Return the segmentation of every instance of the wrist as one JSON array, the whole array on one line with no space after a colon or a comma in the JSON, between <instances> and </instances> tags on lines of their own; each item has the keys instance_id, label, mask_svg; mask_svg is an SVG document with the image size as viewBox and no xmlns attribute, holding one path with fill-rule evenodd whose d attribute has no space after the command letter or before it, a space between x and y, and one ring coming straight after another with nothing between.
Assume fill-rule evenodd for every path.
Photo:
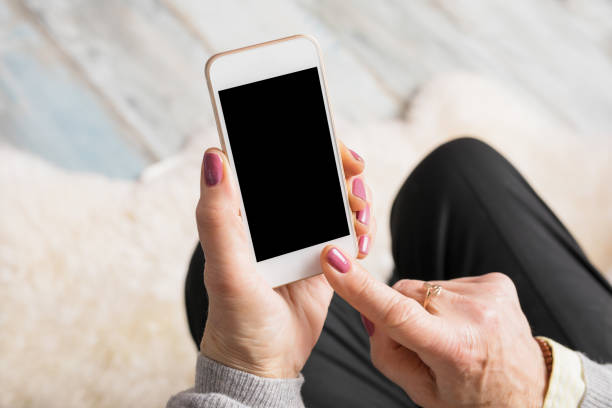
<instances>
[{"instance_id":1,"label":"wrist","mask_svg":"<svg viewBox=\"0 0 612 408\"><path fill-rule=\"evenodd\" d=\"M250 351L248 347L239 347L227 341L225 341L213 332L205 330L200 349L200 354L225 366L251 374L259 377L268 378L286 379L299 377L299 370L292 370L283 366L282 361L280 363L277 358L272 359L257 355Z\"/></svg>"},{"instance_id":2,"label":"wrist","mask_svg":"<svg viewBox=\"0 0 612 408\"><path fill-rule=\"evenodd\" d=\"M537 370L538 376L536 391L540 402L538 406L542 407L545 401L549 385L552 368L552 350L549 344L545 339L534 337L536 343L539 351L538 356L538 362L539 369Z\"/></svg>"}]
</instances>

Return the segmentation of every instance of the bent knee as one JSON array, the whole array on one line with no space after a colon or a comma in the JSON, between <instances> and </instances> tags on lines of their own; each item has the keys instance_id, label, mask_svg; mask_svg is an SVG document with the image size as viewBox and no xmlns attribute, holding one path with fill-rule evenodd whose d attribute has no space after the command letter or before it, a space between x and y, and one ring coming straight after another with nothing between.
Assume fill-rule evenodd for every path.
<instances>
[{"instance_id":1,"label":"bent knee","mask_svg":"<svg viewBox=\"0 0 612 408\"><path fill-rule=\"evenodd\" d=\"M502 163L502 167L506 167L507 162L496 150L486 143L474 137L461 137L440 145L427 155L415 169L415 173L424 176L429 180L439 183L443 183L452 174L460 173L465 174L476 172L484 177L496 173Z\"/></svg>"},{"instance_id":2,"label":"bent knee","mask_svg":"<svg viewBox=\"0 0 612 408\"><path fill-rule=\"evenodd\" d=\"M500 155L493 148L483 141L473 137L467 136L463 136L441 144L426 156L422 163L429 162L451 162L455 165L464 161L460 159L467 159L471 163L476 163L488 158Z\"/></svg>"}]
</instances>

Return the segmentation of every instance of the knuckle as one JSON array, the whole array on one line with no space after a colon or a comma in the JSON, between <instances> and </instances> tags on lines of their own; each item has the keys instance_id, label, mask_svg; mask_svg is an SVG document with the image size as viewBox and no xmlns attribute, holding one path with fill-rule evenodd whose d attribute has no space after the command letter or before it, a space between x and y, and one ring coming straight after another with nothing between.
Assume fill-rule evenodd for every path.
<instances>
[{"instance_id":1,"label":"knuckle","mask_svg":"<svg viewBox=\"0 0 612 408\"><path fill-rule=\"evenodd\" d=\"M511 282L510 278L506 275L500 272L492 272L485 275L488 280L494 283Z\"/></svg>"},{"instance_id":2,"label":"knuckle","mask_svg":"<svg viewBox=\"0 0 612 408\"><path fill-rule=\"evenodd\" d=\"M202 199L200 199L197 204L195 211L196 220L198 220L201 218L202 218L204 211Z\"/></svg>"},{"instance_id":3,"label":"knuckle","mask_svg":"<svg viewBox=\"0 0 612 408\"><path fill-rule=\"evenodd\" d=\"M411 322L414 318L414 314L410 308L406 307L405 302L398 296L393 296L388 302L384 309L383 320L388 328L393 329L398 329Z\"/></svg>"},{"instance_id":4,"label":"knuckle","mask_svg":"<svg viewBox=\"0 0 612 408\"><path fill-rule=\"evenodd\" d=\"M394 289L399 292L402 292L411 289L414 285L413 286L413 281L407 279L403 279L398 281L391 287Z\"/></svg>"},{"instance_id":5,"label":"knuckle","mask_svg":"<svg viewBox=\"0 0 612 408\"><path fill-rule=\"evenodd\" d=\"M226 217L226 208L216 205L212 205L201 200L200 200L196 208L196 220L199 226L205 229L215 229L223 227L225 225Z\"/></svg>"},{"instance_id":6,"label":"knuckle","mask_svg":"<svg viewBox=\"0 0 612 408\"><path fill-rule=\"evenodd\" d=\"M350 281L350 284L346 287L347 295L349 295L356 300L361 299L368 300L376 298L375 294L374 282L373 278L370 277L368 273L363 272L355 275L355 279Z\"/></svg>"},{"instance_id":7,"label":"knuckle","mask_svg":"<svg viewBox=\"0 0 612 408\"><path fill-rule=\"evenodd\" d=\"M515 292L515 286L512 280L506 275L502 273L498 272L488 273L487 276L489 280L496 288L499 292L507 294Z\"/></svg>"},{"instance_id":8,"label":"knuckle","mask_svg":"<svg viewBox=\"0 0 612 408\"><path fill-rule=\"evenodd\" d=\"M487 307L482 309L481 308L480 317L480 324L487 330L495 330L500 324L500 319L501 317L497 309L492 307Z\"/></svg>"},{"instance_id":9,"label":"knuckle","mask_svg":"<svg viewBox=\"0 0 612 408\"><path fill-rule=\"evenodd\" d=\"M362 275L357 284L356 283L356 288L355 293L358 298L369 298L369 293L371 292L372 288L372 282L370 278L365 274L362 274Z\"/></svg>"},{"instance_id":10,"label":"knuckle","mask_svg":"<svg viewBox=\"0 0 612 408\"><path fill-rule=\"evenodd\" d=\"M502 317L498 309L497 303L486 302L472 299L468 303L467 310L472 321L477 327L488 329L495 329L501 324Z\"/></svg>"},{"instance_id":11,"label":"knuckle","mask_svg":"<svg viewBox=\"0 0 612 408\"><path fill-rule=\"evenodd\" d=\"M395 290L405 296L413 297L419 292L423 285L422 281L407 279L402 279L395 283L392 287Z\"/></svg>"}]
</instances>

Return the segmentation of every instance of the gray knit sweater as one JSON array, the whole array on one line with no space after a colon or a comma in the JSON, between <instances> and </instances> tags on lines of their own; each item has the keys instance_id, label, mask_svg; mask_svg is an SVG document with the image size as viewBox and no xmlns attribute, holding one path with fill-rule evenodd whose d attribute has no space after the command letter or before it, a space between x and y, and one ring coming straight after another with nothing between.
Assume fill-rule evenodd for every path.
<instances>
[{"instance_id":1,"label":"gray knit sweater","mask_svg":"<svg viewBox=\"0 0 612 408\"><path fill-rule=\"evenodd\" d=\"M582 408L608 408L612 407L612 364L599 364L589 359L583 354L579 353L582 362L584 377L586 388L584 396L580 406Z\"/></svg>"},{"instance_id":2,"label":"gray knit sweater","mask_svg":"<svg viewBox=\"0 0 612 408\"><path fill-rule=\"evenodd\" d=\"M167 408L195 408L206 407L239 408L304 408L300 394L300 390L304 380L302 376L296 379L271 379L259 377L221 365L199 354L196 369L196 376L195 387L173 396L167 404ZM612 364L605 365L596 363L580 353L583 366L586 389L580 408L612 408Z\"/></svg>"}]
</instances>

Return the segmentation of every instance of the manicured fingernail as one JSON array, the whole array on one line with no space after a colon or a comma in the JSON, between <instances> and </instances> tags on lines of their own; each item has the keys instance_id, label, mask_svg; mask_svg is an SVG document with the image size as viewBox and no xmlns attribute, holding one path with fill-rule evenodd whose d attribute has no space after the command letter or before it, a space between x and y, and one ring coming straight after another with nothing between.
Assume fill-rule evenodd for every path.
<instances>
[{"instance_id":1,"label":"manicured fingernail","mask_svg":"<svg viewBox=\"0 0 612 408\"><path fill-rule=\"evenodd\" d=\"M340 272L345 273L349 271L351 266L349 262L345 256L336 248L332 248L327 254L327 259L331 266Z\"/></svg>"},{"instance_id":2,"label":"manicured fingernail","mask_svg":"<svg viewBox=\"0 0 612 408\"><path fill-rule=\"evenodd\" d=\"M356 219L361 223L365 225L368 225L370 216L370 209L368 204L361 210L356 213Z\"/></svg>"},{"instance_id":3,"label":"manicured fingernail","mask_svg":"<svg viewBox=\"0 0 612 408\"><path fill-rule=\"evenodd\" d=\"M366 200L366 196L365 187L363 182L360 178L356 178L353 180L352 189L352 193L359 198Z\"/></svg>"},{"instance_id":4,"label":"manicured fingernail","mask_svg":"<svg viewBox=\"0 0 612 408\"><path fill-rule=\"evenodd\" d=\"M221 158L217 154L213 153L205 153L204 158L204 173L206 185L211 186L218 184L221 180L223 176L223 163Z\"/></svg>"},{"instance_id":5,"label":"manicured fingernail","mask_svg":"<svg viewBox=\"0 0 612 408\"><path fill-rule=\"evenodd\" d=\"M373 335L375 328L374 324L365 317L366 316L361 315L361 319L366 331L370 337Z\"/></svg>"},{"instance_id":6,"label":"manicured fingernail","mask_svg":"<svg viewBox=\"0 0 612 408\"><path fill-rule=\"evenodd\" d=\"M349 149L350 152L355 159L359 161L363 162L364 160L361 156L351 149Z\"/></svg>"},{"instance_id":7,"label":"manicured fingernail","mask_svg":"<svg viewBox=\"0 0 612 408\"><path fill-rule=\"evenodd\" d=\"M359 252L363 254L368 254L370 242L369 236L367 235L363 235L359 238L358 242Z\"/></svg>"}]
</instances>

